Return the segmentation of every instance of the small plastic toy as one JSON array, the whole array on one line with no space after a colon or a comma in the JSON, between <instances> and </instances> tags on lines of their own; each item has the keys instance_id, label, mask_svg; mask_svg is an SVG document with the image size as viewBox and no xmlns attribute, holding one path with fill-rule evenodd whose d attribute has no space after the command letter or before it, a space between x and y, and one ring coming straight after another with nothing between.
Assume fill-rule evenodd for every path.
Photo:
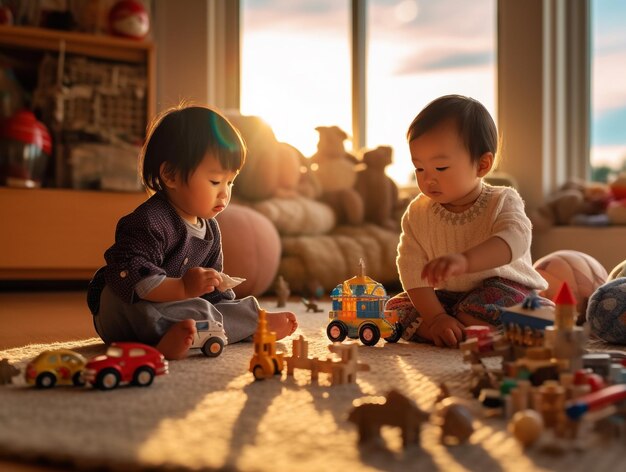
<instances>
[{"instance_id":1,"label":"small plastic toy","mask_svg":"<svg viewBox=\"0 0 626 472\"><path fill-rule=\"evenodd\" d=\"M218 357L222 352L224 347L227 343L227 337L226 337L223 325L223 317L220 321L212 320L196 321L196 326L197 332L191 347L193 349L198 348L208 357Z\"/></svg>"},{"instance_id":2,"label":"small plastic toy","mask_svg":"<svg viewBox=\"0 0 626 472\"><path fill-rule=\"evenodd\" d=\"M12 378L20 374L20 370L11 364L8 359L4 358L0 360L0 385L12 384Z\"/></svg>"},{"instance_id":3,"label":"small plastic toy","mask_svg":"<svg viewBox=\"0 0 626 472\"><path fill-rule=\"evenodd\" d=\"M317 303L309 300L305 298L301 298L302 303L304 304L306 308L306 312L313 311L311 312L318 313L324 311L320 308L319 308Z\"/></svg>"},{"instance_id":4,"label":"small plastic toy","mask_svg":"<svg viewBox=\"0 0 626 472\"><path fill-rule=\"evenodd\" d=\"M278 275L274 288L277 298L277 308L285 307L288 299L291 293L289 285L282 275Z\"/></svg>"},{"instance_id":5,"label":"small plastic toy","mask_svg":"<svg viewBox=\"0 0 626 472\"><path fill-rule=\"evenodd\" d=\"M567 404L565 410L569 418L577 420L589 411L593 411L613 404L626 402L626 384L618 384L610 386L583 396Z\"/></svg>"},{"instance_id":6,"label":"small plastic toy","mask_svg":"<svg viewBox=\"0 0 626 472\"><path fill-rule=\"evenodd\" d=\"M25 372L25 379L27 384L34 385L39 388L51 388L57 385L65 385L84 386L84 381L82 375L83 369L87 361L83 356L73 351L66 349L44 351L28 363Z\"/></svg>"},{"instance_id":7,"label":"small plastic toy","mask_svg":"<svg viewBox=\"0 0 626 472\"><path fill-rule=\"evenodd\" d=\"M84 372L84 379L89 383L102 390L111 390L116 388L121 382L128 383L142 387L146 387L151 385L155 376L168 374L168 362L160 352L154 348L140 343L120 342L111 344L107 350L106 354L93 357L87 362Z\"/></svg>"},{"instance_id":8,"label":"small plastic toy","mask_svg":"<svg viewBox=\"0 0 626 472\"><path fill-rule=\"evenodd\" d=\"M365 265L363 259L359 259L360 275L351 278L336 286L331 292L332 304L332 309L329 313L329 323L327 327L327 337L334 342L342 342L347 337L354 339L359 338L364 345L373 346L378 342L381 336L388 342L395 343L400 339L402 332L402 327L398 320L398 316L396 310L385 310L385 304L388 298L386 291L382 285L365 275Z\"/></svg>"},{"instance_id":9,"label":"small plastic toy","mask_svg":"<svg viewBox=\"0 0 626 472\"><path fill-rule=\"evenodd\" d=\"M254 353L249 365L249 370L253 375L256 380L263 380L274 375L278 375L282 373L284 362L284 354L276 352L276 334L272 331L267 330L266 311L259 308L259 319L256 331L253 338L254 344Z\"/></svg>"},{"instance_id":10,"label":"small plastic toy","mask_svg":"<svg viewBox=\"0 0 626 472\"><path fill-rule=\"evenodd\" d=\"M401 428L403 448L413 444L419 444L422 424L428 420L429 414L418 407L412 400L395 390L391 390L386 394L384 403L365 403L354 407L347 417L349 421L357 425L359 434L359 444L363 444L381 437L380 432L382 426L395 426Z\"/></svg>"},{"instance_id":11,"label":"small plastic toy","mask_svg":"<svg viewBox=\"0 0 626 472\"><path fill-rule=\"evenodd\" d=\"M537 346L543 344L544 329L554 324L554 309L550 307L541 307L537 295L533 292L520 304L504 309L501 314L501 319L504 329L505 336L510 343L516 346Z\"/></svg>"}]
</instances>

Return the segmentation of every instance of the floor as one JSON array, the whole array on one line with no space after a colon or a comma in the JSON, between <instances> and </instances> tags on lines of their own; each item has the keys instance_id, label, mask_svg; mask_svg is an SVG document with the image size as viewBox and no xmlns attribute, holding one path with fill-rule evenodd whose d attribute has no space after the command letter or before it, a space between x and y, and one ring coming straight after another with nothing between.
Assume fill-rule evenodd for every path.
<instances>
[{"instance_id":1,"label":"floor","mask_svg":"<svg viewBox=\"0 0 626 472\"><path fill-rule=\"evenodd\" d=\"M85 300L86 292L21 292L0 292L0 351L32 343L46 343L54 341L68 341L89 338L96 336L88 309ZM0 459L0 469L4 472L26 472L59 471L64 469L43 465L27 464Z\"/></svg>"},{"instance_id":2,"label":"floor","mask_svg":"<svg viewBox=\"0 0 626 472\"><path fill-rule=\"evenodd\" d=\"M97 336L94 329L91 316L86 304L86 292L64 292L0 292L0 350L21 346L31 343L45 343L57 341L66 341L89 338Z\"/></svg>"}]
</instances>

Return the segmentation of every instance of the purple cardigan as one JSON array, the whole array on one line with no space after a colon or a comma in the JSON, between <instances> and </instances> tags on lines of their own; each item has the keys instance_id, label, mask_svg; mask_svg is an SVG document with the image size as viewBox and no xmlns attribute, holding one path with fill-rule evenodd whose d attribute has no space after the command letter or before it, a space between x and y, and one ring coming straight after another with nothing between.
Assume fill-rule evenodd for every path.
<instances>
[{"instance_id":1,"label":"purple cardigan","mask_svg":"<svg viewBox=\"0 0 626 472\"><path fill-rule=\"evenodd\" d=\"M120 219L116 229L115 242L104 254L106 265L98 270L89 284L87 298L92 313L96 314L99 308L100 295L105 286L109 286L117 296L127 303L133 303L140 300L134 291L134 286L143 278L154 275L163 275L176 278L182 277L189 268L196 267L212 268L218 271L223 269L220 229L215 219L204 220L208 230L204 240L190 236L185 223L168 201L164 195L157 193L138 207L130 214ZM216 291L203 295L206 300L212 303L235 298L233 290L222 292Z\"/></svg>"}]
</instances>

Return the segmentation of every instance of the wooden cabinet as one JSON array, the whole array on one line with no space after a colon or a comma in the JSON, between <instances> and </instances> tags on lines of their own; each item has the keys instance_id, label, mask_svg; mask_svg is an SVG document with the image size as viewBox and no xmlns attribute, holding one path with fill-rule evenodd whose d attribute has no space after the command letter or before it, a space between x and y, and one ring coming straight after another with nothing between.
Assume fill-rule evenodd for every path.
<instances>
[{"instance_id":1,"label":"wooden cabinet","mask_svg":"<svg viewBox=\"0 0 626 472\"><path fill-rule=\"evenodd\" d=\"M0 220L2 224L0 231L0 280L49 279L69 279L77 280L90 278L96 269L104 263L103 253L113 242L116 223L121 216L129 213L147 198L144 193L126 193L95 191L88 192L65 189L22 189L0 188Z\"/></svg>"},{"instance_id":2,"label":"wooden cabinet","mask_svg":"<svg viewBox=\"0 0 626 472\"><path fill-rule=\"evenodd\" d=\"M103 252L113 242L115 226L118 219L131 211L147 197L144 193L132 193L62 189L16 189L0 186L0 280L57 279L88 279L103 262ZM143 65L146 71L146 114L147 120L154 116L156 100L155 73L155 49L153 43L72 32L62 32L29 27L0 26L0 52L10 52L13 56L27 60L47 52L83 56L87 58Z\"/></svg>"}]
</instances>

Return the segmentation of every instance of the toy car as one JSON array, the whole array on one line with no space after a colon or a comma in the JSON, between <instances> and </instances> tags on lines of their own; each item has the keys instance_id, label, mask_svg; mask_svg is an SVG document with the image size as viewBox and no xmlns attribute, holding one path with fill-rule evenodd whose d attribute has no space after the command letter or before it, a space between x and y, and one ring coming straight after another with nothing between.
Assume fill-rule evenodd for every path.
<instances>
[{"instance_id":1,"label":"toy car","mask_svg":"<svg viewBox=\"0 0 626 472\"><path fill-rule=\"evenodd\" d=\"M80 386L84 385L84 381L82 377L82 371L87 361L83 356L73 351L65 349L44 351L27 364L25 372L25 379L27 384L31 385L35 385L39 388L51 388L57 385L69 385Z\"/></svg>"},{"instance_id":2,"label":"toy car","mask_svg":"<svg viewBox=\"0 0 626 472\"><path fill-rule=\"evenodd\" d=\"M129 382L137 386L146 387L152 384L154 376L168 374L168 363L160 352L154 348L140 343L120 342L111 344L105 354L94 357L87 362L83 375L85 381L102 390L109 390L114 389L122 382Z\"/></svg>"},{"instance_id":3,"label":"toy car","mask_svg":"<svg viewBox=\"0 0 626 472\"><path fill-rule=\"evenodd\" d=\"M397 310L385 310L385 304L389 298L383 286L365 275L364 264L362 259L359 264L361 275L353 277L336 286L331 293L332 309L329 313L329 322L326 333L329 339L334 342L342 342L347 337L354 339L359 338L364 345L374 346L382 336L387 342L395 343L400 339L402 332L402 327L398 320Z\"/></svg>"},{"instance_id":4,"label":"toy car","mask_svg":"<svg viewBox=\"0 0 626 472\"><path fill-rule=\"evenodd\" d=\"M224 331L223 320L218 321L214 320L196 321L196 325L197 333L191 348L199 348L207 357L218 357L222 352L224 347L227 343L227 338Z\"/></svg>"}]
</instances>

